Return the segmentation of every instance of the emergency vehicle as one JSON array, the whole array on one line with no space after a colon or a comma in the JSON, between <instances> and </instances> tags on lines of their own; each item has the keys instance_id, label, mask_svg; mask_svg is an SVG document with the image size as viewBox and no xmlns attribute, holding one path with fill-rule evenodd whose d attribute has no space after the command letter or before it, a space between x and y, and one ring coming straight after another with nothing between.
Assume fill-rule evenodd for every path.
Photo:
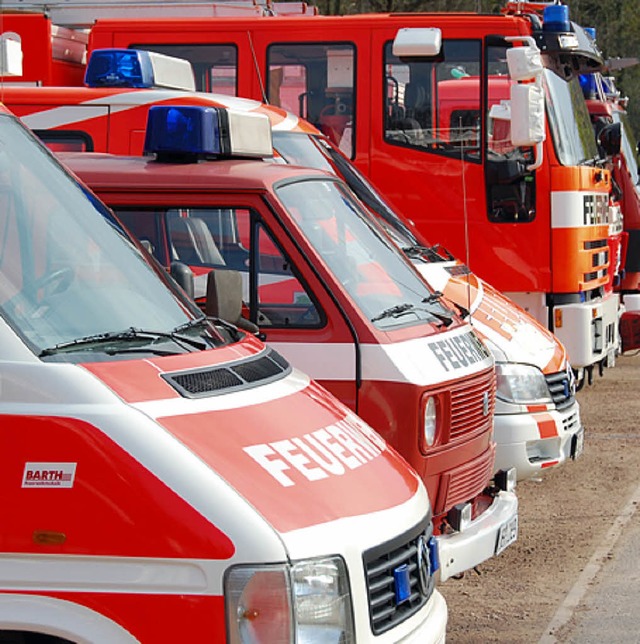
<instances>
[{"instance_id":1,"label":"emergency vehicle","mask_svg":"<svg viewBox=\"0 0 640 644\"><path fill-rule=\"evenodd\" d=\"M435 531L440 555L442 580L475 566L502 550L517 537L517 500L512 490L515 471L500 472L488 488L494 471L495 445L492 439L495 375L492 356L473 332L425 283L339 179L327 173L259 160L225 158L203 161L199 143L190 151L177 147L187 132L207 131L199 122L213 112L232 127L231 111L191 106L154 106L148 114L158 114L147 149L158 154L158 159L80 153L63 155L64 162L94 190L138 237L151 247L157 260L167 268L185 265L195 274L195 298L206 295L206 305L217 311L218 293L203 284L240 273L247 321L239 320L240 305L227 315L235 322L257 325L264 339L295 365L308 372L384 436L423 477L433 503ZM271 129L267 118L253 114L255 128L242 139L261 145L262 155L272 156Z\"/></svg>"},{"instance_id":2,"label":"emergency vehicle","mask_svg":"<svg viewBox=\"0 0 640 644\"><path fill-rule=\"evenodd\" d=\"M495 357L497 372L497 392L494 422L494 437L496 441L496 470L516 467L518 480L524 480L579 456L583 451L584 435L576 395L576 385L565 348L555 336L527 313L479 277L439 244L431 245L409 221L401 218L350 161L325 136L274 129L274 146L282 156L290 162L311 167L330 168L345 180L353 191L377 218L395 242L414 263L429 284L467 315L467 319Z\"/></svg>"},{"instance_id":3,"label":"emergency vehicle","mask_svg":"<svg viewBox=\"0 0 640 644\"><path fill-rule=\"evenodd\" d=\"M156 88L160 78L125 78L124 70L136 69L133 58L146 58L148 53L140 50L94 50L88 65L84 88L5 87L4 102L54 150L104 151L122 154L142 154L147 111L150 105L187 103L224 107L268 114L272 125L273 143L280 158L298 165L333 171L343 178L411 257L425 277L450 300L470 313L469 320L494 355L498 372L497 405L494 420L494 436L496 443L496 471L516 467L518 480L523 480L578 456L582 453L584 433L575 396L575 385L564 347L555 337L530 316L472 273L464 265L438 253L427 251L418 231L409 229L375 191L370 184L328 138L303 120L278 108L224 95L199 92L160 91ZM191 70L182 69L163 80L165 86L190 86ZM137 86L133 92L124 84ZM110 65L98 59L107 57ZM142 70L147 63L137 63ZM104 79L107 66L109 80Z\"/></svg>"},{"instance_id":4,"label":"emergency vehicle","mask_svg":"<svg viewBox=\"0 0 640 644\"><path fill-rule=\"evenodd\" d=\"M524 308L557 335L566 347L580 384L605 365L613 365L619 348L619 297L606 291L610 261L608 248L610 173L591 163L597 152L593 138L587 135L588 114L578 84L578 74L602 66L602 55L580 27L568 19L567 7L553 2L514 2L507 5L507 15L447 14L366 14L347 16L282 16L164 19L159 12L157 18L99 18L90 28L89 49L116 47L148 49L189 59L196 70L197 89L232 93L271 103L298 114L329 135L401 213L463 260L472 270ZM494 138L513 105L502 95L508 83L507 51L524 43L538 44L544 68L537 87L544 92L544 108L538 102L535 111L547 113L548 123L536 142ZM440 93L459 99L458 104L441 105ZM532 97L535 91L521 88L519 95Z\"/></svg>"},{"instance_id":5,"label":"emergency vehicle","mask_svg":"<svg viewBox=\"0 0 640 644\"><path fill-rule=\"evenodd\" d=\"M625 309L622 315L620 327L623 351L640 348L640 196L638 183L639 179L637 162L638 146L626 110L627 99L621 96L612 77L606 77L599 73L593 73L580 78L597 139L601 142L604 137L606 143L613 137L615 144L611 152L611 163L613 182L613 197L618 200L621 210L624 230L621 256L622 270L618 287Z\"/></svg>"},{"instance_id":6,"label":"emergency vehicle","mask_svg":"<svg viewBox=\"0 0 640 644\"><path fill-rule=\"evenodd\" d=\"M0 576L0 637L3 641L124 643L180 641L251 642L444 642L447 606L433 584L437 562L427 490L403 458L351 411L253 335L220 320L206 318L126 234L119 221L85 188L73 179L16 119L0 106L0 425L6 451L2 476L5 505L12 519L3 528Z\"/></svg>"}]
</instances>

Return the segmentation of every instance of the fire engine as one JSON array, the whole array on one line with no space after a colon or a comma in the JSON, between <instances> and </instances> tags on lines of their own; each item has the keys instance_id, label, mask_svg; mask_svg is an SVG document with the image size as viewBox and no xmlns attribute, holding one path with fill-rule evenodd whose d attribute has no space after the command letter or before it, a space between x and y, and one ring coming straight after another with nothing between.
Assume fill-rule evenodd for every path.
<instances>
[{"instance_id":1,"label":"fire engine","mask_svg":"<svg viewBox=\"0 0 640 644\"><path fill-rule=\"evenodd\" d=\"M17 119L0 106L0 409L6 456L2 474L4 497L12 519L4 525L0 585L0 637L9 641L159 642L170 640L245 642L287 642L337 638L345 642L444 642L447 606L433 584L437 562L427 490L405 461L364 422L257 337L223 321L206 318L126 234L119 221L83 186L77 183Z\"/></svg>"},{"instance_id":2,"label":"fire engine","mask_svg":"<svg viewBox=\"0 0 640 644\"><path fill-rule=\"evenodd\" d=\"M493 474L495 445L491 439L495 389L494 359L470 328L441 302L335 176L285 165L240 159L217 159L195 163L202 155L175 148L186 132L202 130L189 119L201 119L200 112L224 114L228 111L190 106L154 106L148 114L164 114L157 126L165 133L161 143L151 138L158 160L79 153L64 156L64 162L104 200L136 235L147 242L162 265L186 264L195 275L195 297L205 295L202 286L211 273L226 280L225 273L240 273L248 323L257 325L266 340L294 364L310 373L398 448L425 481L434 505L434 525L440 553L442 581L498 553L517 535L517 499L511 490L515 479L513 469L496 474L494 488L486 488ZM271 129L267 118L254 117L267 128L244 137L245 142L265 140L261 154L271 156ZM219 301L215 291L206 291L207 307ZM238 306L228 316L235 322L242 311ZM168 137L165 130L170 127L180 134Z\"/></svg>"},{"instance_id":3,"label":"fire engine","mask_svg":"<svg viewBox=\"0 0 640 644\"><path fill-rule=\"evenodd\" d=\"M578 73L597 70L602 64L602 55L580 27L568 19L567 7L556 2L509 2L505 15L449 14L366 14L350 16L290 15L210 18L205 15L164 18L158 5L156 17L99 18L90 26L88 50L113 47L139 48L189 59L196 71L197 89L230 93L268 102L298 114L329 135L403 215L413 220L418 228L443 243L472 270L522 306L558 336L567 349L580 385L614 361L619 348L619 297L606 290L610 260L608 248L610 173L590 162L597 155L594 138L585 136L588 115L578 84ZM512 105L503 93L508 85L507 50L533 41L540 49L544 68L537 87L542 87L548 123L537 141L498 140ZM118 15L118 8L105 7L102 15ZM443 106L440 95L459 98ZM535 93L527 89L516 92L521 97Z\"/></svg>"},{"instance_id":4,"label":"fire engine","mask_svg":"<svg viewBox=\"0 0 640 644\"><path fill-rule=\"evenodd\" d=\"M622 348L625 351L640 348L640 196L638 189L637 143L626 110L627 99L623 97L617 88L613 77L605 77L600 72L582 76L581 81L588 107L600 147L609 148L613 181L613 198L619 200L624 228L620 260L622 267L618 287L625 309L622 315L620 324Z\"/></svg>"},{"instance_id":5,"label":"fire engine","mask_svg":"<svg viewBox=\"0 0 640 644\"><path fill-rule=\"evenodd\" d=\"M154 65L151 60L136 64L131 58L146 58L149 53L139 50L94 50L84 79L89 88L9 87L4 88L4 102L53 149L110 151L120 154L142 154L144 129L148 107L153 104L187 103L220 106L267 114L271 120L274 145L281 158L296 164L330 170L340 175L387 227L402 247L411 249L410 255L428 281L432 280L448 299L470 312L469 320L495 356L498 372L497 405L494 420L494 436L496 440L496 471L516 467L518 480L523 480L579 456L582 451L584 432L580 419L573 378L564 347L556 338L529 315L470 272L461 262L450 262L438 253L425 251L418 230L409 231L410 223L403 223L352 164L324 135L304 121L275 107L224 95L195 92L158 91L158 75L147 81L125 77L125 71ZM191 71L182 69L179 75L163 76L164 87L190 87ZM95 60L107 56L110 65ZM138 88L131 92L125 85L134 85ZM104 72L107 66L109 70L107 81Z\"/></svg>"}]
</instances>

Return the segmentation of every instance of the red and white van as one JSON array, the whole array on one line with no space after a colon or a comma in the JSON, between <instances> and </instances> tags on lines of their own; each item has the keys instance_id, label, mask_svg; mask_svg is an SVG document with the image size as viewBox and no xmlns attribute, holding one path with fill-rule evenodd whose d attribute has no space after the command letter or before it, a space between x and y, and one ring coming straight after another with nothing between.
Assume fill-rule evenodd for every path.
<instances>
[{"instance_id":1,"label":"red and white van","mask_svg":"<svg viewBox=\"0 0 640 644\"><path fill-rule=\"evenodd\" d=\"M0 425L7 456L1 478L11 519L4 527L0 581L0 637L47 637L47 642L154 642L183 640L295 642L308 637L352 642L444 642L446 605L434 586L435 551L427 491L407 463L357 416L257 338L230 325L208 320L124 234L120 224L85 187L75 182L13 116L0 107Z\"/></svg>"},{"instance_id":2,"label":"red and white van","mask_svg":"<svg viewBox=\"0 0 640 644\"><path fill-rule=\"evenodd\" d=\"M169 267L178 260L187 264L196 275L196 296L202 295L210 270L232 269L244 275L245 316L258 327L266 340L300 369L306 370L397 447L424 479L434 506L434 527L441 555L441 576L443 580L491 557L516 536L517 500L501 471L497 487L487 487L494 470L495 446L492 437L495 378L492 356L468 326L435 295L335 175L258 160L217 159L195 163L176 163L164 154L162 161L80 153L63 155L64 162L90 185L140 239L145 239L162 265ZM152 108L176 116L178 105ZM265 117L269 142L264 149L271 149L271 130Z\"/></svg>"}]
</instances>

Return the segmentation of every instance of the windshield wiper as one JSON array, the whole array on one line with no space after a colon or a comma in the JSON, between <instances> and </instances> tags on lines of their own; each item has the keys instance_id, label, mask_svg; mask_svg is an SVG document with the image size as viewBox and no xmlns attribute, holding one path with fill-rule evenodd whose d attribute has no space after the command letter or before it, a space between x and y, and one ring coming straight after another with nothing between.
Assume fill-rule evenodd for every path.
<instances>
[{"instance_id":1,"label":"windshield wiper","mask_svg":"<svg viewBox=\"0 0 640 644\"><path fill-rule=\"evenodd\" d=\"M407 256L414 258L421 258L431 262L441 262L454 260L454 257L449 252L438 244L430 247L417 245L409 246L400 248ZM445 256L441 255L440 252L444 252Z\"/></svg>"},{"instance_id":2,"label":"windshield wiper","mask_svg":"<svg viewBox=\"0 0 640 644\"><path fill-rule=\"evenodd\" d=\"M443 325L448 326L453 321L453 316L445 313L441 313L430 308L419 307L411 303L403 303L386 309L376 316L371 319L372 323L387 318L397 318L409 313L417 314L419 312L426 313L437 320ZM422 300L423 303L430 304L438 302L441 293L436 292Z\"/></svg>"},{"instance_id":3,"label":"windshield wiper","mask_svg":"<svg viewBox=\"0 0 640 644\"><path fill-rule=\"evenodd\" d=\"M93 345L107 344L113 342L125 342L141 340L146 340L155 341L159 339L166 339L172 341L183 349L190 350L189 347L201 350L207 348L207 344L201 340L187 337L175 332L150 331L131 327L123 331L103 333L86 336L66 342L62 342L41 351L38 357L44 357L53 355L57 353ZM156 352L155 348L151 351Z\"/></svg>"}]
</instances>

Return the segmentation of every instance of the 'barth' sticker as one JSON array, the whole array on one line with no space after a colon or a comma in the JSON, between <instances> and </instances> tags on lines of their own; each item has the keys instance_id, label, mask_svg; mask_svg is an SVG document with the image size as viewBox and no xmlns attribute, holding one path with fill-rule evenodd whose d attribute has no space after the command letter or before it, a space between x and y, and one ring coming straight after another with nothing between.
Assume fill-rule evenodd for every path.
<instances>
[{"instance_id":1,"label":"'barth' sticker","mask_svg":"<svg viewBox=\"0 0 640 644\"><path fill-rule=\"evenodd\" d=\"M73 488L76 468L77 463L25 463L22 482L22 487L57 488Z\"/></svg>"}]
</instances>

